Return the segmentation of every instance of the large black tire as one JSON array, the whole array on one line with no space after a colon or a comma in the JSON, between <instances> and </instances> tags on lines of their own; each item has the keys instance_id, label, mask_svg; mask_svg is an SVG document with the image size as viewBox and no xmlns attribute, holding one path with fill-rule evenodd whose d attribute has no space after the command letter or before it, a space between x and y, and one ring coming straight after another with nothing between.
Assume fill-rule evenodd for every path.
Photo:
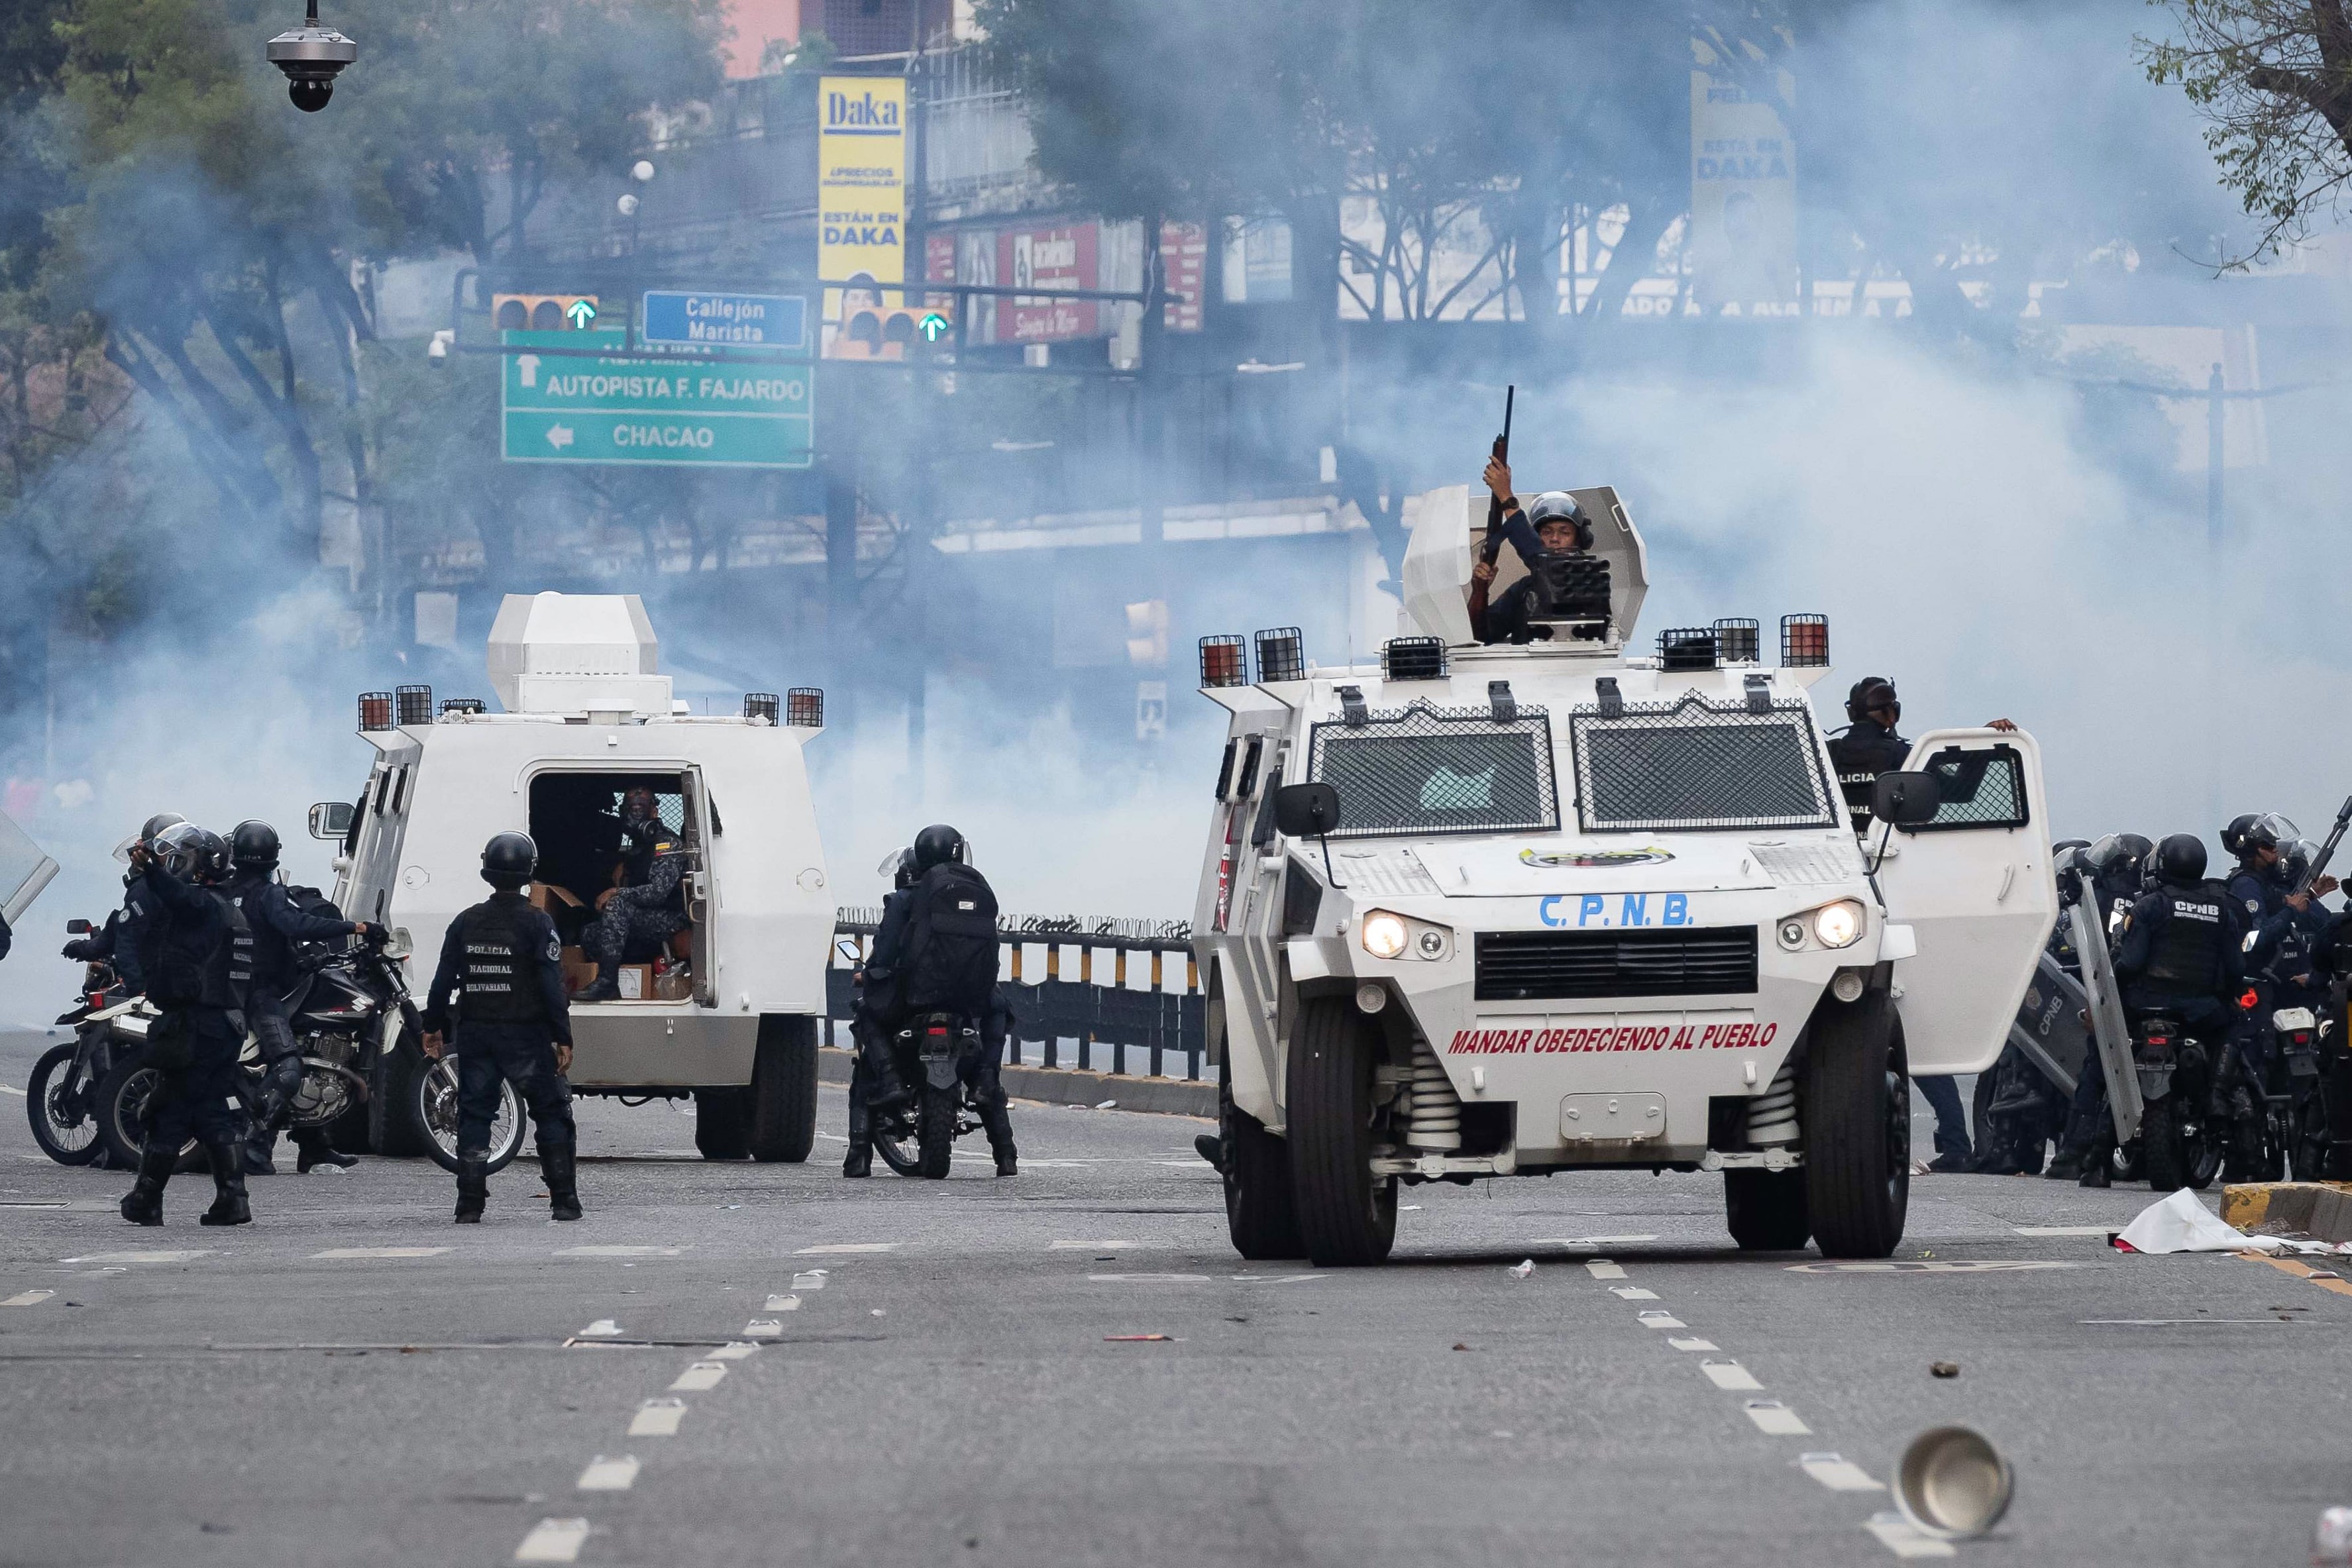
<instances>
[{"instance_id":1,"label":"large black tire","mask_svg":"<svg viewBox=\"0 0 2352 1568\"><path fill-rule=\"evenodd\" d=\"M696 1090L696 1146L705 1159L719 1161L741 1160L750 1157L748 1140L751 1095L749 1090L737 1088L714 1088Z\"/></svg>"},{"instance_id":2,"label":"large black tire","mask_svg":"<svg viewBox=\"0 0 2352 1568\"><path fill-rule=\"evenodd\" d=\"M2141 1124L2142 1166L2153 1192L2169 1194L2189 1185L2189 1153L2170 1095L2146 1103Z\"/></svg>"},{"instance_id":3,"label":"large black tire","mask_svg":"<svg viewBox=\"0 0 2352 1568\"><path fill-rule=\"evenodd\" d=\"M1287 1145L1255 1118L1233 1105L1229 1070L1220 1074L1220 1123L1224 1149L1223 1182L1230 1239L1240 1257L1252 1261L1297 1259L1306 1255L1297 1219Z\"/></svg>"},{"instance_id":4,"label":"large black tire","mask_svg":"<svg viewBox=\"0 0 2352 1568\"><path fill-rule=\"evenodd\" d=\"M751 1157L761 1162L803 1163L813 1149L817 1119L819 1067L816 1019L793 1015L763 1015L760 1020L753 1077L748 1144Z\"/></svg>"},{"instance_id":5,"label":"large black tire","mask_svg":"<svg viewBox=\"0 0 2352 1568\"><path fill-rule=\"evenodd\" d=\"M1852 1004L1827 1001L1814 1016L1801 1087L1807 1204L1813 1235L1824 1258L1885 1259L1900 1243L1906 1216L1911 1153L1907 1064L1899 1018L1887 994L1875 990Z\"/></svg>"},{"instance_id":6,"label":"large black tire","mask_svg":"<svg viewBox=\"0 0 2352 1568\"><path fill-rule=\"evenodd\" d=\"M957 1087L937 1088L927 1082L921 1087L918 1116L919 1175L927 1179L944 1179L950 1173L956 1127L960 1091Z\"/></svg>"},{"instance_id":7,"label":"large black tire","mask_svg":"<svg viewBox=\"0 0 2352 1568\"><path fill-rule=\"evenodd\" d=\"M95 1118L87 1103L76 1107L81 1113L72 1117L65 1107L75 1098L71 1077L79 1042L69 1041L51 1048L37 1061L26 1083L26 1097L32 1134L42 1151L57 1163L69 1166L86 1166L102 1157L106 1149ZM79 1097L84 1103L95 1097L86 1091Z\"/></svg>"},{"instance_id":8,"label":"large black tire","mask_svg":"<svg viewBox=\"0 0 2352 1568\"><path fill-rule=\"evenodd\" d=\"M1788 1251L1803 1249L1811 1233L1805 1174L1801 1170L1732 1169L1724 1171L1727 1228L1742 1250Z\"/></svg>"},{"instance_id":9,"label":"large black tire","mask_svg":"<svg viewBox=\"0 0 2352 1568\"><path fill-rule=\"evenodd\" d=\"M410 1109L416 1094L416 1078L425 1066L425 1060L415 1044L404 1040L370 1070L371 1096L368 1107L369 1128L366 1146L370 1152L390 1156L415 1156L429 1154L431 1145L415 1123Z\"/></svg>"},{"instance_id":10,"label":"large black tire","mask_svg":"<svg viewBox=\"0 0 2352 1568\"><path fill-rule=\"evenodd\" d=\"M1300 1009L1288 1061L1286 1107L1288 1152L1297 1226L1307 1256L1317 1267L1365 1266L1382 1262L1392 1249L1397 1211L1396 1179L1372 1176L1375 1041L1361 1014L1345 998L1307 1000Z\"/></svg>"},{"instance_id":11,"label":"large black tire","mask_svg":"<svg viewBox=\"0 0 2352 1568\"><path fill-rule=\"evenodd\" d=\"M110 1157L125 1168L136 1168L144 1137L146 1099L154 1090L159 1074L146 1063L143 1049L125 1053L101 1082L95 1100L100 1135ZM184 1145L174 1170L190 1170L205 1162L201 1146L193 1137Z\"/></svg>"}]
</instances>

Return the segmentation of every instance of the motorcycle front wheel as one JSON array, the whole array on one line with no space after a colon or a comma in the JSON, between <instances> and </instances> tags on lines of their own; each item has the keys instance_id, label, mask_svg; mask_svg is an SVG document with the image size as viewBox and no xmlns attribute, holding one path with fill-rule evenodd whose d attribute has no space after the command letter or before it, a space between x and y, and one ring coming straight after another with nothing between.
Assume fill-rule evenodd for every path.
<instances>
[{"instance_id":1,"label":"motorcycle front wheel","mask_svg":"<svg viewBox=\"0 0 2352 1568\"><path fill-rule=\"evenodd\" d=\"M34 1137L43 1152L58 1164L70 1166L87 1165L100 1158L105 1151L92 1105L94 1085L73 1082L77 1041L53 1046L36 1064L26 1086L27 1111Z\"/></svg>"},{"instance_id":2,"label":"motorcycle front wheel","mask_svg":"<svg viewBox=\"0 0 2352 1568\"><path fill-rule=\"evenodd\" d=\"M136 1168L146 1134L148 1103L160 1084L162 1073L145 1062L143 1051L124 1056L100 1083L95 1109L99 1137L110 1157L126 1168ZM174 1170L189 1171L204 1161L201 1146L193 1137L183 1145Z\"/></svg>"},{"instance_id":3,"label":"motorcycle front wheel","mask_svg":"<svg viewBox=\"0 0 2352 1568\"><path fill-rule=\"evenodd\" d=\"M915 1118L908 1107L901 1105L873 1115L873 1138L875 1149L890 1170L902 1176L916 1177L923 1176L919 1133Z\"/></svg>"},{"instance_id":4,"label":"motorcycle front wheel","mask_svg":"<svg viewBox=\"0 0 2352 1568\"><path fill-rule=\"evenodd\" d=\"M456 1057L448 1055L426 1062L412 1076L405 1107L411 1127L426 1154L445 1170L454 1173L457 1168L458 1083ZM488 1168L491 1173L501 1169L514 1159L522 1145L525 1129L524 1109L511 1082L500 1082L499 1104L490 1127Z\"/></svg>"}]
</instances>

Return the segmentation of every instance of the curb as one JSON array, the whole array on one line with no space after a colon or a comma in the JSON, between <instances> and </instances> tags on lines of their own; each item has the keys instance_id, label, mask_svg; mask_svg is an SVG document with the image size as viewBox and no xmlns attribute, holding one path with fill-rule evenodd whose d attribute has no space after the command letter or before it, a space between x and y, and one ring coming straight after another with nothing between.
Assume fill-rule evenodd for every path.
<instances>
[{"instance_id":1,"label":"curb","mask_svg":"<svg viewBox=\"0 0 2352 1568\"><path fill-rule=\"evenodd\" d=\"M1217 1089L1212 1082L1007 1064L1001 1069L1001 1081L1009 1097L1048 1103L1094 1107L1109 1099L1122 1111L1186 1116L1213 1121L1217 1117ZM845 1085L850 1078L851 1051L826 1045L819 1049L819 1081Z\"/></svg>"},{"instance_id":2,"label":"curb","mask_svg":"<svg viewBox=\"0 0 2352 1568\"><path fill-rule=\"evenodd\" d=\"M2242 1231L2303 1235L2331 1243L2352 1241L2352 1183L2336 1182L2230 1184L2223 1188L2221 1214L2224 1222Z\"/></svg>"}]
</instances>

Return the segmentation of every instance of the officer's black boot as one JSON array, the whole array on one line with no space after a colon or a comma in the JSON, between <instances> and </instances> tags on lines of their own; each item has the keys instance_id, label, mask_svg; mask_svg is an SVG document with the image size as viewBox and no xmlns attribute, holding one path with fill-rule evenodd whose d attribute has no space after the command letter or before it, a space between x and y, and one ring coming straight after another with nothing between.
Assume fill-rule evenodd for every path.
<instances>
[{"instance_id":1,"label":"officer's black boot","mask_svg":"<svg viewBox=\"0 0 2352 1568\"><path fill-rule=\"evenodd\" d=\"M244 1175L277 1175L273 1158L277 1136L276 1130L259 1124L262 1119L257 1114L257 1126L241 1145L241 1162Z\"/></svg>"},{"instance_id":2,"label":"officer's black boot","mask_svg":"<svg viewBox=\"0 0 2352 1568\"><path fill-rule=\"evenodd\" d=\"M336 1168L349 1168L358 1163L355 1157L335 1150L324 1127L304 1127L294 1130L290 1135L298 1150L297 1173L307 1175L315 1166L322 1165Z\"/></svg>"},{"instance_id":3,"label":"officer's black boot","mask_svg":"<svg viewBox=\"0 0 2352 1568\"><path fill-rule=\"evenodd\" d=\"M618 996L617 977L600 964L596 978L572 997L571 1000L575 1003L590 1003L615 999Z\"/></svg>"},{"instance_id":4,"label":"officer's black boot","mask_svg":"<svg viewBox=\"0 0 2352 1568\"><path fill-rule=\"evenodd\" d=\"M853 1081L850 1092L846 1149L843 1168L844 1177L861 1178L870 1176L872 1158L871 1113L866 1102L867 1060L861 1059L853 1064Z\"/></svg>"},{"instance_id":5,"label":"officer's black boot","mask_svg":"<svg viewBox=\"0 0 2352 1568\"><path fill-rule=\"evenodd\" d=\"M247 1142L241 1138L228 1138L206 1143L215 1189L215 1199L200 1218L200 1223L206 1226L232 1226L251 1223L242 1156Z\"/></svg>"},{"instance_id":6,"label":"officer's black boot","mask_svg":"<svg viewBox=\"0 0 2352 1568\"><path fill-rule=\"evenodd\" d=\"M583 1218L576 1189L575 1147L572 1145L552 1145L541 1144L539 1150L541 1170L548 1187L552 1219L559 1221L575 1221Z\"/></svg>"},{"instance_id":7,"label":"officer's black boot","mask_svg":"<svg viewBox=\"0 0 2352 1568\"><path fill-rule=\"evenodd\" d=\"M2079 1180L2083 1171L2083 1154L2079 1150L2066 1148L2061 1150L2042 1173L2046 1179L2072 1181Z\"/></svg>"},{"instance_id":8,"label":"officer's black boot","mask_svg":"<svg viewBox=\"0 0 2352 1568\"><path fill-rule=\"evenodd\" d=\"M2111 1133L2095 1137L2090 1146L2083 1155L2078 1186L2088 1188L2106 1188L2112 1186L2112 1157L2115 1145Z\"/></svg>"},{"instance_id":9,"label":"officer's black boot","mask_svg":"<svg viewBox=\"0 0 2352 1568\"><path fill-rule=\"evenodd\" d=\"M488 1173L486 1157L482 1152L460 1151L457 1177L457 1196L453 1218L455 1223L467 1224L479 1223L486 1207Z\"/></svg>"},{"instance_id":10,"label":"officer's black boot","mask_svg":"<svg viewBox=\"0 0 2352 1568\"><path fill-rule=\"evenodd\" d=\"M121 1211L126 1221L145 1226L162 1225L162 1194L176 1163L178 1149L152 1140L142 1145L133 1188L121 1202Z\"/></svg>"},{"instance_id":11,"label":"officer's black boot","mask_svg":"<svg viewBox=\"0 0 2352 1568\"><path fill-rule=\"evenodd\" d=\"M982 1102L981 1112L999 1177L1017 1176L1017 1149L1013 1136L1007 1107L1001 1098L992 1103Z\"/></svg>"},{"instance_id":12,"label":"officer's black boot","mask_svg":"<svg viewBox=\"0 0 2352 1568\"><path fill-rule=\"evenodd\" d=\"M1202 1158L1222 1173L1224 1167L1223 1142L1220 1135L1209 1134L1197 1134L1192 1145Z\"/></svg>"}]
</instances>

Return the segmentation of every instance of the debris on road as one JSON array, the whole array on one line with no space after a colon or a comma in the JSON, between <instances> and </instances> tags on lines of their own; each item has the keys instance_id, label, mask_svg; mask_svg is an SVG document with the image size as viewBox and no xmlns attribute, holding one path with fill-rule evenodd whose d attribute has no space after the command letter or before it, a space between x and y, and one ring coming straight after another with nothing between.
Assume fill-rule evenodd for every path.
<instances>
[{"instance_id":1,"label":"debris on road","mask_svg":"<svg viewBox=\"0 0 2352 1568\"><path fill-rule=\"evenodd\" d=\"M2149 1254L2214 1251L2272 1250L2286 1245L2275 1237L2252 1237L2227 1224L2204 1207L2192 1191L2184 1188L2147 1207L2117 1235L2113 1244L2116 1249Z\"/></svg>"},{"instance_id":2,"label":"debris on road","mask_svg":"<svg viewBox=\"0 0 2352 1568\"><path fill-rule=\"evenodd\" d=\"M2311 1559L2315 1568L2340 1568L2352 1563L2352 1507L2332 1506L2323 1511L2315 1525Z\"/></svg>"},{"instance_id":3,"label":"debris on road","mask_svg":"<svg viewBox=\"0 0 2352 1568\"><path fill-rule=\"evenodd\" d=\"M1941 1379L1950 1379L1958 1377L1960 1369L1957 1363L1940 1360L1932 1363L1930 1367L1931 1376Z\"/></svg>"},{"instance_id":4,"label":"debris on road","mask_svg":"<svg viewBox=\"0 0 2352 1568\"><path fill-rule=\"evenodd\" d=\"M1105 1343L1174 1343L1172 1336L1157 1333L1150 1333L1114 1335L1105 1336Z\"/></svg>"},{"instance_id":5,"label":"debris on road","mask_svg":"<svg viewBox=\"0 0 2352 1568\"><path fill-rule=\"evenodd\" d=\"M1108 1110L1116 1107L1118 1103L1117 1099L1108 1099L1096 1103L1093 1108L1097 1110Z\"/></svg>"},{"instance_id":6,"label":"debris on road","mask_svg":"<svg viewBox=\"0 0 2352 1568\"><path fill-rule=\"evenodd\" d=\"M1513 1278L1523 1280L1531 1276L1535 1269L1534 1261L1529 1258L1512 1267L1507 1270Z\"/></svg>"}]
</instances>

